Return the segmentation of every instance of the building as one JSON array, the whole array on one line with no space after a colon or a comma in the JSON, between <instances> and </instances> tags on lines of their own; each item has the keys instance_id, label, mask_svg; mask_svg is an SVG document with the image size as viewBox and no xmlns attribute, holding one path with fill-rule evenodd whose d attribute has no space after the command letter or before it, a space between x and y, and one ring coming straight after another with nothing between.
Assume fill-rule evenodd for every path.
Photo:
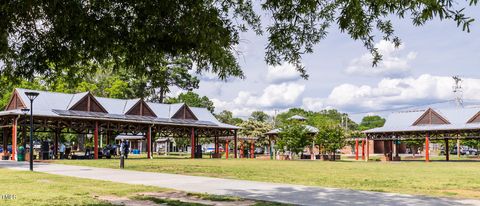
<instances>
[{"instance_id":1,"label":"building","mask_svg":"<svg viewBox=\"0 0 480 206\"><path fill-rule=\"evenodd\" d=\"M372 140L375 146L379 145L382 149L385 156L389 156L390 160L395 153L396 158L402 149L398 147L403 140L420 140L424 141L424 148L430 148L425 150L426 161L429 161L430 149L432 148L429 140L441 140L446 142L454 140L455 141L465 139L479 139L480 125L480 108L456 108L440 109L429 108L420 110L396 112L388 116L384 126L364 131L363 133L367 135L367 140ZM446 152L446 160L449 161L449 152ZM445 151L449 151L448 144L444 144L446 145Z\"/></svg>"},{"instance_id":2,"label":"building","mask_svg":"<svg viewBox=\"0 0 480 206\"><path fill-rule=\"evenodd\" d=\"M108 145L116 136L124 134L139 134L145 137L147 152L147 157L151 156L153 143L152 139L168 137L180 137L190 139L191 145L198 145L198 138L216 138L230 136L236 141L238 127L219 122L206 108L190 107L185 104L163 104L148 102L141 99L118 99L97 97L88 92L72 94L30 90L17 88L14 91L5 111L0 112L0 126L4 150L7 151L7 145L12 145L11 159L16 159L16 152L19 141L26 145L30 121L26 113L22 112L22 109L32 109L26 92L32 92L39 95L33 102L34 133L50 133L55 146L54 153L57 154L59 136L64 133L87 135L93 135L93 149L95 160L99 155L99 135L101 135ZM192 150L191 155L193 159L196 150ZM18 137L19 131L23 136Z\"/></svg>"}]
</instances>

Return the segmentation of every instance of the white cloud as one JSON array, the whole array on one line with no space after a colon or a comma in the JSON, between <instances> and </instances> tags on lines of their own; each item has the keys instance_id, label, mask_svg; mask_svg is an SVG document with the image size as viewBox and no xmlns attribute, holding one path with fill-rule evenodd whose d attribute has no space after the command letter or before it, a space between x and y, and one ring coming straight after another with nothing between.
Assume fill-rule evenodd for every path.
<instances>
[{"instance_id":1,"label":"white cloud","mask_svg":"<svg viewBox=\"0 0 480 206\"><path fill-rule=\"evenodd\" d=\"M302 101L302 108L307 109L305 110L318 111L325 109L325 103L324 105L325 99L320 98L304 97Z\"/></svg>"},{"instance_id":2,"label":"white cloud","mask_svg":"<svg viewBox=\"0 0 480 206\"><path fill-rule=\"evenodd\" d=\"M433 76L428 74L424 74L416 78L400 78L394 79L386 78L381 80L376 86L343 84L336 87L332 90L325 103L328 105L333 105L340 108L351 111L360 110L368 111L405 106L416 105L454 99L452 89L453 81L451 77L441 76ZM464 79L464 98L471 99L480 100L480 79Z\"/></svg>"},{"instance_id":3,"label":"white cloud","mask_svg":"<svg viewBox=\"0 0 480 206\"><path fill-rule=\"evenodd\" d=\"M293 65L288 63L284 63L284 64L277 66L269 66L267 70L267 81L271 83L278 83L295 81L301 79L300 74Z\"/></svg>"},{"instance_id":4,"label":"white cloud","mask_svg":"<svg viewBox=\"0 0 480 206\"><path fill-rule=\"evenodd\" d=\"M258 95L255 93L243 91L239 92L237 97L235 98L233 102L238 105L242 104L248 106L271 107L279 107L290 106L297 102L298 99L305 89L305 85L296 83L283 83L281 84L273 84L268 86L263 90L262 94Z\"/></svg>"},{"instance_id":5,"label":"white cloud","mask_svg":"<svg viewBox=\"0 0 480 206\"><path fill-rule=\"evenodd\" d=\"M411 72L411 68L409 63L416 58L416 52L410 52L405 56L399 56L399 52L405 49L403 44L396 48L393 43L383 40L378 43L375 46L383 57L376 67L372 67L373 56L369 53L364 53L361 57L353 59L345 71L348 74L354 75L369 76L397 77L403 77L408 76Z\"/></svg>"},{"instance_id":6,"label":"white cloud","mask_svg":"<svg viewBox=\"0 0 480 206\"><path fill-rule=\"evenodd\" d=\"M437 76L425 74L417 77L399 78L385 78L381 80L375 85L366 85L344 84L339 85L333 88L327 97L304 97L303 93L305 89L305 85L294 83L273 84L266 87L258 94L253 92L241 91L236 97L229 101L221 101L217 99L213 99L217 113L225 109L232 111L234 115L242 117L248 117L253 111L262 110L273 116L275 109L287 110L288 108L299 107L313 111L318 111L326 109L337 109L347 112L370 112L388 109L392 109L423 105L433 103L446 101L455 99L452 88L454 82L450 76ZM480 100L480 79L464 78L462 85L464 89L463 98L476 101Z\"/></svg>"},{"instance_id":7,"label":"white cloud","mask_svg":"<svg viewBox=\"0 0 480 206\"><path fill-rule=\"evenodd\" d=\"M305 89L305 85L296 83L284 83L280 84L272 84L263 89L263 91L259 94L255 92L245 91L240 91L236 97L231 101L222 101L218 99L212 99L216 108L216 111L219 112L226 109L232 111L233 114L237 116L247 116L251 114L251 112L258 110L267 110L267 112L272 113L276 109L280 109L289 107L293 107L299 104L301 96Z\"/></svg>"}]
</instances>

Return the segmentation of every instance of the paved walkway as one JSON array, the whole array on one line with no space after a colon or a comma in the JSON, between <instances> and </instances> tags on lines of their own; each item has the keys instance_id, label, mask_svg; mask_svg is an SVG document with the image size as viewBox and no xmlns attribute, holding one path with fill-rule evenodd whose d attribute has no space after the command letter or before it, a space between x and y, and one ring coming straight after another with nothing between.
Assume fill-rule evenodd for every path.
<instances>
[{"instance_id":1,"label":"paved walkway","mask_svg":"<svg viewBox=\"0 0 480 206\"><path fill-rule=\"evenodd\" d=\"M462 200L408 195L387 193L371 192L351 190L284 184L269 183L250 181L203 177L147 172L143 172L124 170L63 165L57 164L35 163L34 171L45 172L45 173L76 177L92 179L105 180L116 182L132 184L140 184L168 188L190 192L217 194L220 195L230 195L253 199L280 202L301 205L327 205L331 206L342 205L429 205L435 206L464 205L480 205L480 200L474 200L468 199ZM28 170L28 163L22 163L10 161L0 161L0 168L5 168L23 170Z\"/></svg>"}]
</instances>

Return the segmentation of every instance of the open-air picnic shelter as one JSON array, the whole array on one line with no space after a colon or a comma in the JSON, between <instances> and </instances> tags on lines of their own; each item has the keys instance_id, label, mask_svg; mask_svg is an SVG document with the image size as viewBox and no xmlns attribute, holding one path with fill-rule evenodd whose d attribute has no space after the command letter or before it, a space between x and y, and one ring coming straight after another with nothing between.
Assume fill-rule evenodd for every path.
<instances>
[{"instance_id":1,"label":"open-air picnic shelter","mask_svg":"<svg viewBox=\"0 0 480 206\"><path fill-rule=\"evenodd\" d=\"M431 108L409 111L395 112L388 116L383 127L376 128L364 131L367 140L380 141L384 142L384 154L391 159L396 157L398 161L399 142L406 140L424 140L425 154L425 160L429 161L430 156L429 145L431 140L441 140L445 141L445 150L446 160L449 161L449 140L470 139L480 139L480 108L465 108L458 107L444 109L446 108L435 109ZM368 160L368 151L367 158Z\"/></svg>"},{"instance_id":2,"label":"open-air picnic shelter","mask_svg":"<svg viewBox=\"0 0 480 206\"><path fill-rule=\"evenodd\" d=\"M88 92L72 94L30 90L17 88L13 92L12 96L5 110L0 112L0 125L4 155L7 155L7 145L12 144L11 159L15 160L18 142L23 142L25 147L29 136L26 132L30 130L29 114L25 113L22 109L31 109L30 101L24 92L36 92L39 96L33 101L34 133L49 133L53 135L54 155L58 154L58 143L60 135L64 133L93 135L93 147L94 159L99 159L99 134L106 140L107 144L114 140L118 135L127 134L140 134L146 137L147 143L147 157L150 158L152 154L152 138L159 137L178 137L189 138L191 143L191 158L199 157L202 153L198 138L214 138L217 145L219 137L231 137L234 142L235 159L237 155L237 131L239 127L219 122L206 108L190 107L185 104L164 104L148 102L143 99L120 99L97 97ZM18 136L20 130L22 137Z\"/></svg>"}]
</instances>

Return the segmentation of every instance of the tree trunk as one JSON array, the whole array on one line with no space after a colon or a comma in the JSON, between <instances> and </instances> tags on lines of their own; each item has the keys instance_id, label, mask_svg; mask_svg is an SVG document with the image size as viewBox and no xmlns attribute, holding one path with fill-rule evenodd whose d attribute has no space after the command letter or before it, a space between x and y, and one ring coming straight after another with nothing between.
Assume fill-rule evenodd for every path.
<instances>
[{"instance_id":1,"label":"tree trunk","mask_svg":"<svg viewBox=\"0 0 480 206\"><path fill-rule=\"evenodd\" d=\"M84 151L85 137L85 135L83 134L78 134L77 137L77 141L78 145L77 150L80 151Z\"/></svg>"},{"instance_id":2,"label":"tree trunk","mask_svg":"<svg viewBox=\"0 0 480 206\"><path fill-rule=\"evenodd\" d=\"M159 94L160 92L159 103L163 103L164 101L165 92L164 87L160 87L160 90Z\"/></svg>"}]
</instances>

